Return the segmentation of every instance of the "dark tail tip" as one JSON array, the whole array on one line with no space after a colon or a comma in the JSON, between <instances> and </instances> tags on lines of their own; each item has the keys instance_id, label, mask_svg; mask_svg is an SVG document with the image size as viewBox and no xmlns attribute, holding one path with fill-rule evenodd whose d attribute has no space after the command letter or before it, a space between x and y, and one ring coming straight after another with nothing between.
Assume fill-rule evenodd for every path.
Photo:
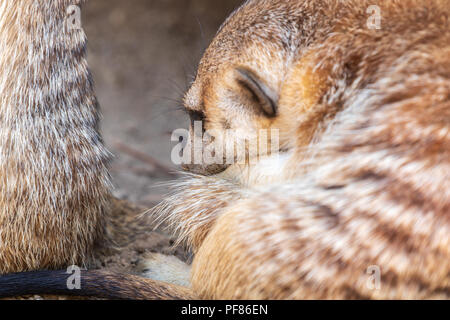
<instances>
[{"instance_id":1,"label":"dark tail tip","mask_svg":"<svg viewBox=\"0 0 450 320\"><path fill-rule=\"evenodd\" d=\"M11 274L0 276L0 298L14 297L39 294L40 295L57 295L87 297L93 297L109 299L160 300L192 299L194 296L189 288L182 287L152 280L128 274L123 274L96 270L68 273L65 271L40 271Z\"/></svg>"}]
</instances>

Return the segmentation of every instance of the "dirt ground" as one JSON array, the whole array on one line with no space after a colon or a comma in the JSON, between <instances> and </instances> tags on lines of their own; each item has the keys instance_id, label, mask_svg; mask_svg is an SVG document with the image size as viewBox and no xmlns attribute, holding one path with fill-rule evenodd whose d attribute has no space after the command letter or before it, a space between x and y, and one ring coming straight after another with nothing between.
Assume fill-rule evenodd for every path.
<instances>
[{"instance_id":1,"label":"dirt ground","mask_svg":"<svg viewBox=\"0 0 450 320\"><path fill-rule=\"evenodd\" d=\"M152 207L161 200L166 191L162 183L175 179L178 168L170 162L170 153L175 144L170 139L172 131L178 128L187 128L188 122L186 115L181 110L183 94L193 79L199 59L218 28L232 10L240 4L241 0L90 0L83 9L82 23L88 37L88 60L95 81L96 91L103 112L102 132L107 145L115 156L111 168L115 196L146 208ZM98 267L127 272L136 272L135 267L148 251L175 255L184 260L190 260L189 254L182 248L173 248L174 238L163 230L159 229L140 236L120 253L103 259Z\"/></svg>"},{"instance_id":2,"label":"dirt ground","mask_svg":"<svg viewBox=\"0 0 450 320\"><path fill-rule=\"evenodd\" d=\"M106 143L115 156L111 169L116 196L146 206L152 206L160 200L165 191L162 187L155 187L160 183L174 178L166 171L152 165L153 160L172 171L179 169L170 162L170 152L175 144L170 141L172 130L179 128L187 128L187 117L181 110L181 97L192 80L197 65L202 53L220 25L226 17L242 0L89 0L83 11L83 26L88 36L88 60L95 80L96 90L101 106L103 114L102 130Z\"/></svg>"}]
</instances>

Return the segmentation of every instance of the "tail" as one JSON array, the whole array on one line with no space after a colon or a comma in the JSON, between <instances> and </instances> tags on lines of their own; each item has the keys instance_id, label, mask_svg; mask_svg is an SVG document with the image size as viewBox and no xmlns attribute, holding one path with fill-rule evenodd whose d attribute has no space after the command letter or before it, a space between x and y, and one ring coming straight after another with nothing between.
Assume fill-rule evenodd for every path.
<instances>
[{"instance_id":1,"label":"tail","mask_svg":"<svg viewBox=\"0 0 450 320\"><path fill-rule=\"evenodd\" d=\"M42 295L58 295L82 297L92 297L119 300L176 300L195 299L192 291L188 288L152 280L129 274L125 274L96 270L89 271L81 271L79 285L73 279L74 275L69 274L65 271L40 271L9 274L0 276L0 298L14 297L37 294ZM70 289L72 284L77 288Z\"/></svg>"}]
</instances>

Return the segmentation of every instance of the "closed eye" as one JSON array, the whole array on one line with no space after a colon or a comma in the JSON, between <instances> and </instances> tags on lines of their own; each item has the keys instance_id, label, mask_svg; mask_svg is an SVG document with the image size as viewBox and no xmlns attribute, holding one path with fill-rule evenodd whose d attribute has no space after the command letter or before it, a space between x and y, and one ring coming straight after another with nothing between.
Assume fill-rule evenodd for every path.
<instances>
[{"instance_id":1,"label":"closed eye","mask_svg":"<svg viewBox=\"0 0 450 320\"><path fill-rule=\"evenodd\" d=\"M257 103L263 113L268 117L275 117L277 114L278 105L277 107L278 99L278 95L268 86L262 80L257 77L255 73L247 69L241 68L236 68L236 79L239 84L252 95L253 98Z\"/></svg>"}]
</instances>

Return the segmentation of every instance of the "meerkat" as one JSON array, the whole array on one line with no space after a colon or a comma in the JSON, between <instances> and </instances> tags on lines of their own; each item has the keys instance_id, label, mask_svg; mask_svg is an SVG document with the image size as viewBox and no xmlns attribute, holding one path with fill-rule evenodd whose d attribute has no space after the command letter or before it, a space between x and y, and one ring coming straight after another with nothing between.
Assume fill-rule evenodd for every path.
<instances>
[{"instance_id":1,"label":"meerkat","mask_svg":"<svg viewBox=\"0 0 450 320\"><path fill-rule=\"evenodd\" d=\"M82 6L83 1L77 0L33 1L0 1L0 211L0 274L41 269L58 269L74 264L82 266L88 264L95 242L103 237L110 187L107 165L110 156L98 131L99 114L98 105L86 59L86 35L77 23L68 24L71 12Z\"/></svg>"},{"instance_id":2,"label":"meerkat","mask_svg":"<svg viewBox=\"0 0 450 320\"><path fill-rule=\"evenodd\" d=\"M279 133L279 154L247 150L247 157L258 157L255 164L191 165L185 167L194 173L175 183L174 192L153 212L173 227L180 239L191 247L195 255L190 271L190 286L181 286L162 281L175 281L157 270L173 268L162 259L154 258L142 264L156 280L85 271L84 289L74 292L65 287L66 275L56 272L42 272L8 275L0 278L0 296L45 292L127 298L273 299L425 299L450 298L450 2L446 0L347 0L248 0L225 21L201 60L195 80L185 97L185 107L192 119L201 121L206 130L242 130L231 139L241 145L261 129L276 129ZM378 286L368 285L369 270L379 270ZM217 135L218 143L228 147L227 137ZM376 23L368 23L372 13L375 7Z\"/></svg>"}]
</instances>

